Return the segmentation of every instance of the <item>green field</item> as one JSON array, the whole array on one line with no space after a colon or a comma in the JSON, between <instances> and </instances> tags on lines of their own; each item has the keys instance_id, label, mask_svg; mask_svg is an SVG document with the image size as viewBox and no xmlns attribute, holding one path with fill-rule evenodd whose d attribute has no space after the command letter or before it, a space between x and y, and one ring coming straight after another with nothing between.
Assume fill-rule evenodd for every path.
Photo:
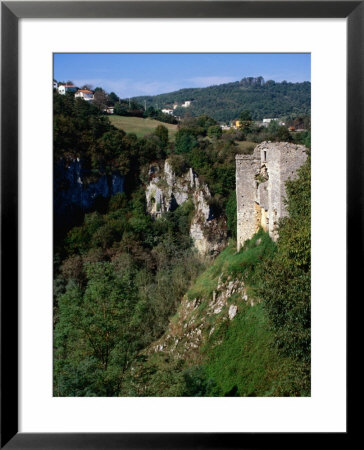
<instances>
[{"instance_id":1,"label":"green field","mask_svg":"<svg viewBox=\"0 0 364 450\"><path fill-rule=\"evenodd\" d=\"M146 119L137 117L133 117L121 116L114 115L109 117L109 119L112 125L113 125L117 128L121 129L128 133L135 133L138 137L142 137L153 132L158 125L163 125L168 129L170 138L173 139L177 131L177 125L170 124L151 119Z\"/></svg>"}]
</instances>

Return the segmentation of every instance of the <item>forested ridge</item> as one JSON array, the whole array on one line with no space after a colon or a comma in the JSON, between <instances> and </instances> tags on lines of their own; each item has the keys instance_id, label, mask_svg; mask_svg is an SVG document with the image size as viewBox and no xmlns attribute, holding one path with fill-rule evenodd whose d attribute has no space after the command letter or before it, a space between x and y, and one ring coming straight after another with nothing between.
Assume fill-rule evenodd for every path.
<instances>
[{"instance_id":1,"label":"forested ridge","mask_svg":"<svg viewBox=\"0 0 364 450\"><path fill-rule=\"evenodd\" d=\"M86 185L106 173L120 172L125 178L125 190L107 198L96 198L92 210L81 212L73 224L55 234L54 249L54 396L295 396L310 395L310 167L309 160L300 170L298 179L287 185L289 217L281 221L278 242L274 243L262 230L237 253L236 245L235 154L251 153L256 142L266 139L279 140L283 130L275 126L263 130L256 128L249 119L242 129L223 133L214 118L204 115L180 123L174 142L169 139L167 128L160 124L152 133L141 138L113 127L106 116L95 106L70 95L61 96L54 93L54 163L68 165L79 158L87 169ZM189 230L195 207L190 199L156 219L147 213L145 188L151 176L150 164L161 165L167 157L176 174L183 174L190 166L211 191L211 206L214 216L226 221L230 243L216 259L203 258L195 251ZM217 285L227 280L245 284L254 305L241 304L233 321L216 320L210 324L214 332L204 337L204 345L188 352L155 351L156 343L163 344L173 328L183 327L181 307L183 301L200 301L196 310L203 318ZM287 131L284 138L299 143L309 142L307 134L291 134Z\"/></svg>"},{"instance_id":2,"label":"forested ridge","mask_svg":"<svg viewBox=\"0 0 364 450\"><path fill-rule=\"evenodd\" d=\"M183 117L187 115L198 116L205 114L220 122L228 122L239 117L241 110L251 110L253 120L261 120L265 118L280 118L310 115L311 83L307 81L298 83L286 82L265 81L261 76L256 78L244 78L239 81L201 88L188 88L169 93L152 96L145 96L135 97L134 100L149 107L160 108L171 107L176 103L180 106L174 110L174 114ZM187 107L180 107L186 101L192 101L191 106Z\"/></svg>"}]
</instances>

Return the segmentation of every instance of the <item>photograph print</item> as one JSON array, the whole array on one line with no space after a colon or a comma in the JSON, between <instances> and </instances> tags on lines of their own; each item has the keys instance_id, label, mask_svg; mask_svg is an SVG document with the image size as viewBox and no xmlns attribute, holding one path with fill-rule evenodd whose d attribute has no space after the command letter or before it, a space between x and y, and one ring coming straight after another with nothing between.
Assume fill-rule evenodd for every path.
<instances>
[{"instance_id":1,"label":"photograph print","mask_svg":"<svg viewBox=\"0 0 364 450\"><path fill-rule=\"evenodd\" d=\"M53 311L53 397L309 397L311 393L311 59L308 53L53 53L53 243L54 266Z\"/></svg>"}]
</instances>

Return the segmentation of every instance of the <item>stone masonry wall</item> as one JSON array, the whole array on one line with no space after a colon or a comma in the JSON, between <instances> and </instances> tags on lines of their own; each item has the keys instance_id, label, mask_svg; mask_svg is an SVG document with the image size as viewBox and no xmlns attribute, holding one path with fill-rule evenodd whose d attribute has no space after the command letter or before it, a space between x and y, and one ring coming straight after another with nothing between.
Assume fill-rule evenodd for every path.
<instances>
[{"instance_id":1,"label":"stone masonry wall","mask_svg":"<svg viewBox=\"0 0 364 450\"><path fill-rule=\"evenodd\" d=\"M241 155L236 155L236 184L237 206L237 235L238 249L240 249L240 243L244 242L252 236L254 235L257 226L256 221L257 214L255 205L256 197L256 183L255 176L258 172L260 167L260 161L255 156Z\"/></svg>"},{"instance_id":2,"label":"stone masonry wall","mask_svg":"<svg viewBox=\"0 0 364 450\"><path fill-rule=\"evenodd\" d=\"M286 196L285 183L288 179L295 179L297 171L307 159L306 146L287 143L279 143L263 142L256 147L252 155L236 155L236 184L237 206L237 246L239 251L246 240L250 239L261 227L269 233L273 240L277 240L277 224L279 219L288 214L283 200Z\"/></svg>"}]
</instances>

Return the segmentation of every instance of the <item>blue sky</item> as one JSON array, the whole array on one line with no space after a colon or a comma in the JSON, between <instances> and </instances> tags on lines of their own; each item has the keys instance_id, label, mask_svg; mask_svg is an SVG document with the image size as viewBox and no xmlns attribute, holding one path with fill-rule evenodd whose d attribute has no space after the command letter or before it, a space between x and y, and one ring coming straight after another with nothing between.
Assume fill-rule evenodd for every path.
<instances>
[{"instance_id":1,"label":"blue sky","mask_svg":"<svg viewBox=\"0 0 364 450\"><path fill-rule=\"evenodd\" d=\"M295 82L310 81L311 75L310 54L193 54L79 54L54 54L54 78L58 81L72 80L76 85L91 84L94 88L100 86L108 92L114 92L122 98L144 95L154 95L191 87L205 87L240 80L245 77L263 76L264 80L287 81Z\"/></svg>"}]
</instances>

